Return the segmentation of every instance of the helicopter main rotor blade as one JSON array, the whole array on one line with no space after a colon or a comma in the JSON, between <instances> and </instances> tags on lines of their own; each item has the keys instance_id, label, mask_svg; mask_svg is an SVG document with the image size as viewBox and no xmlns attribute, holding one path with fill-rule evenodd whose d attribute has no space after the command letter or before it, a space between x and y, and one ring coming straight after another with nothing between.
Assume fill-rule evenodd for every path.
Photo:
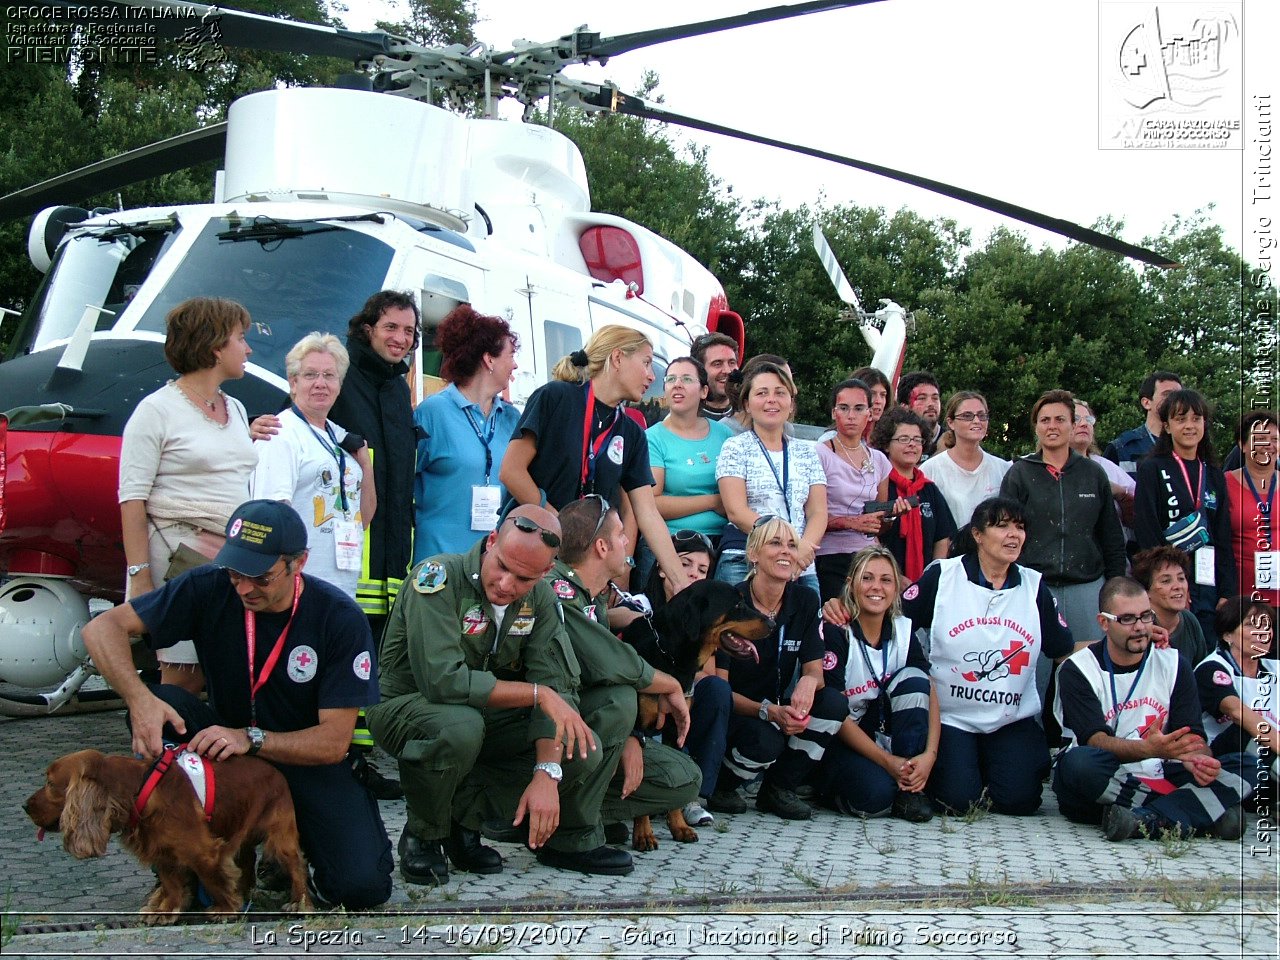
<instances>
[{"instance_id":1,"label":"helicopter main rotor blade","mask_svg":"<svg viewBox=\"0 0 1280 960\"><path fill-rule=\"evenodd\" d=\"M410 42L381 31L365 32L351 31L334 27L279 19L226 8L176 0L97 0L89 7L80 0L50 0L50 6L67 9L74 15L79 11L107 8L117 12L112 15L116 19L131 18L155 28L150 35L177 40L192 31L192 42L204 41L228 46L297 54L330 56L351 61L365 61Z\"/></svg>"},{"instance_id":2,"label":"helicopter main rotor blade","mask_svg":"<svg viewBox=\"0 0 1280 960\"><path fill-rule=\"evenodd\" d=\"M872 3L881 0L810 0L802 3L779 6L698 22L630 33L601 39L592 44L586 55L592 58L604 59L645 47L670 41L816 13Z\"/></svg>"},{"instance_id":3,"label":"helicopter main rotor blade","mask_svg":"<svg viewBox=\"0 0 1280 960\"><path fill-rule=\"evenodd\" d=\"M1022 206L929 178L822 150L755 134L664 110L610 87L602 87L598 96L583 101L590 107L601 108L646 119L651 119L773 147L859 169L931 191L1086 244L1146 263L1164 268L1178 267L1177 263L1163 254L1130 244L1111 236L1066 220L1049 216Z\"/></svg>"},{"instance_id":4,"label":"helicopter main rotor blade","mask_svg":"<svg viewBox=\"0 0 1280 960\"><path fill-rule=\"evenodd\" d=\"M220 122L89 165L12 193L0 198L0 221L31 215L49 205L66 202L69 198L84 198L210 161L220 160L225 152L227 123Z\"/></svg>"}]
</instances>

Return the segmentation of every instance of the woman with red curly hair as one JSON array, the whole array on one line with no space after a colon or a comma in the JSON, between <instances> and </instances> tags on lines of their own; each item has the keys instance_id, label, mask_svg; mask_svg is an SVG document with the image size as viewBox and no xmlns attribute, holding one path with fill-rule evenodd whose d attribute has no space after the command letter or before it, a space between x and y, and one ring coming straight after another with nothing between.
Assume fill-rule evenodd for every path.
<instances>
[{"instance_id":1,"label":"woman with red curly hair","mask_svg":"<svg viewBox=\"0 0 1280 960\"><path fill-rule=\"evenodd\" d=\"M415 528L413 564L437 554L467 552L479 538L494 529L503 495L498 473L520 411L499 395L508 388L516 367L517 338L503 318L481 314L465 303L451 311L436 330L435 347L442 355L440 376L449 386L423 401L415 412L415 420L423 435L418 443L415 483Z\"/></svg>"}]
</instances>

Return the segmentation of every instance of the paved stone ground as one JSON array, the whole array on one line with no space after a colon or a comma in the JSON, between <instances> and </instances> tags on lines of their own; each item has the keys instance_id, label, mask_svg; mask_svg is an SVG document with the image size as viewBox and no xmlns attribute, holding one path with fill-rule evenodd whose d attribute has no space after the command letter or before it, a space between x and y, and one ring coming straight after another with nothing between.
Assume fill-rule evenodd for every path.
<instances>
[{"instance_id":1,"label":"paved stone ground","mask_svg":"<svg viewBox=\"0 0 1280 960\"><path fill-rule=\"evenodd\" d=\"M1045 790L1045 808L1035 817L938 818L921 826L894 820L856 821L820 810L810 823L788 823L752 811L701 830L697 846L676 845L659 826L660 850L636 855L636 872L625 878L589 877L542 868L520 845L499 844L507 865L500 876L457 876L442 890L396 883L392 900L380 915L318 915L299 921L253 915L238 923L154 929L139 926L136 913L151 886L151 876L116 845L100 860L74 861L52 835L42 845L20 807L52 758L85 746L127 753L122 714L111 712L78 716L0 721L0 892L4 905L1 952L7 956L250 956L303 954L576 957L948 955L1063 957L1168 956L1277 957L1278 863L1274 833L1251 816L1241 843L1211 840L1105 843L1096 829L1071 824L1058 815L1051 791ZM403 802L383 802L382 812L393 841L404 823Z\"/></svg>"}]
</instances>

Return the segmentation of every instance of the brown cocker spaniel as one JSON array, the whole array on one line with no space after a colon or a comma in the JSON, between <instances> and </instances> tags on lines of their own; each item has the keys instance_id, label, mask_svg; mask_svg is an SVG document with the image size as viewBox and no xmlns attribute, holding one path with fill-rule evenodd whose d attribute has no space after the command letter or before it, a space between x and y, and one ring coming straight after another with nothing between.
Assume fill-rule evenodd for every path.
<instances>
[{"instance_id":1,"label":"brown cocker spaniel","mask_svg":"<svg viewBox=\"0 0 1280 960\"><path fill-rule=\"evenodd\" d=\"M256 844L265 843L264 856L279 863L290 877L292 902L287 911L309 910L305 873L291 796L285 779L272 765L258 758L238 757L214 763L214 801L210 822L187 776L174 763L160 779L140 815L134 818L134 800L152 768L147 761L86 750L61 757L48 766L44 785L22 805L43 838L44 830L62 831L65 850L80 859L105 855L110 834L120 832L122 844L144 865L155 869L159 883L141 910L149 923L172 923L190 904L193 875L199 878L211 899L210 914L234 914L240 911L253 885Z\"/></svg>"}]
</instances>

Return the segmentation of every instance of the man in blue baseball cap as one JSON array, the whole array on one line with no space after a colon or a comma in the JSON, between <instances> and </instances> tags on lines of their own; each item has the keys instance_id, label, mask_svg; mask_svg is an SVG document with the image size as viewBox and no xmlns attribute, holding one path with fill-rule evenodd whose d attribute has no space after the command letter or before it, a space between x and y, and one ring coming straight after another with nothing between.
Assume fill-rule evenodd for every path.
<instances>
[{"instance_id":1,"label":"man in blue baseball cap","mask_svg":"<svg viewBox=\"0 0 1280 960\"><path fill-rule=\"evenodd\" d=\"M97 668L127 703L134 751L145 758L161 755L164 744L186 742L189 750L216 761L243 754L260 756L278 766L291 788L303 850L314 871L314 891L321 900L355 910L377 906L391 896L391 847L375 801L353 775L347 752L359 708L379 701L375 656L368 622L352 599L322 579L306 576L307 532L301 519L287 503L255 499L241 505L227 522L227 539L212 565L196 568L93 619L82 633ZM144 683L134 668L129 637L140 635L152 650L191 638L207 679L208 703L177 686Z\"/></svg>"}]
</instances>

